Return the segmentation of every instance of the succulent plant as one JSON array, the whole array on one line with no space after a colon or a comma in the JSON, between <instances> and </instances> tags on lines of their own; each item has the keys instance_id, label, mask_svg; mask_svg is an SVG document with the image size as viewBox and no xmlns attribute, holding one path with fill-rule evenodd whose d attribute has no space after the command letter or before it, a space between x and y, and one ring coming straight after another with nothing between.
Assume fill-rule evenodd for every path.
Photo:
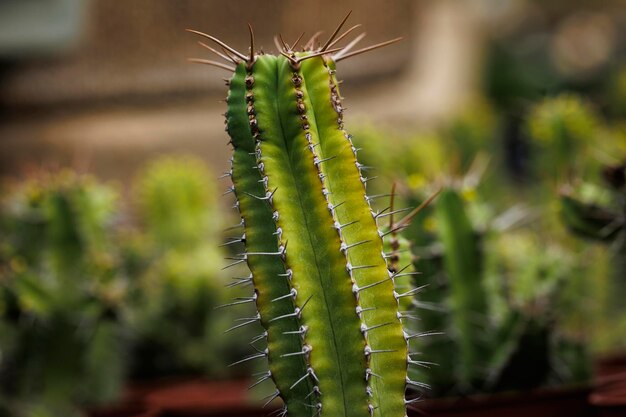
<instances>
[{"instance_id":1,"label":"succulent plant","mask_svg":"<svg viewBox=\"0 0 626 417\"><path fill-rule=\"evenodd\" d=\"M0 215L0 297L3 307L0 313L0 327L2 342L0 349L0 403L8 405L10 415L35 415L38 408L45 414L73 415L79 413L77 404L109 402L118 395L124 376L124 351L126 341L119 316L126 283L118 277L117 254L113 247L110 229L116 210L116 193L111 187L98 183L92 178L79 176L69 171L53 175L43 175L9 190L3 197Z\"/></svg>"},{"instance_id":2,"label":"succulent plant","mask_svg":"<svg viewBox=\"0 0 626 417\"><path fill-rule=\"evenodd\" d=\"M135 233L128 233L123 240L124 253L127 257L128 273L133 279L135 296L132 323L135 339L131 375L136 378L142 378L176 374L215 374L223 371L226 362L238 352L227 338L214 338L221 322L232 318L216 313L213 308L225 301L225 274L215 268L222 263L223 251L218 248L220 226L222 222L217 203L215 179L211 175L207 166L200 158L188 155L160 157L150 161L138 174L134 182L134 206L139 225Z\"/></svg>"},{"instance_id":3,"label":"succulent plant","mask_svg":"<svg viewBox=\"0 0 626 417\"><path fill-rule=\"evenodd\" d=\"M588 370L586 353L580 341L560 334L559 313L546 308L557 303L570 272L565 254L549 245L538 250L539 243L520 231L501 233L499 224L505 222L493 217L484 225L478 226L475 204L468 203L462 192L453 186L445 186L428 215L434 219L435 238L426 246L417 247L416 267L421 273L420 282L429 286L417 303L420 318L418 331L437 330L444 331L446 335L430 339L422 348L425 356L439 365L425 372L416 372L431 385L435 396L531 388L554 382L572 382L584 379ZM526 366L529 362L543 365L531 369ZM417 236L416 241L428 242L428 238ZM513 216L511 212L501 217ZM556 369L559 362L562 369ZM562 352L569 348L567 355Z\"/></svg>"},{"instance_id":4,"label":"succulent plant","mask_svg":"<svg viewBox=\"0 0 626 417\"><path fill-rule=\"evenodd\" d=\"M416 289L396 289L394 281L409 272L390 272L382 237L394 229L380 233L376 223L381 214L373 211L369 204L377 197L366 195L367 177L357 159L357 152L344 128L342 103L335 71L336 63L352 56L394 42L398 39L353 51L362 34L342 48L336 45L359 25L338 36L346 17L328 40L320 46L315 35L298 53L294 50L301 39L290 45L277 37L278 56L256 52L252 30L249 54L244 55L212 36L193 31L223 48L223 53L204 45L231 64L205 60L195 60L232 71L227 99L226 126L233 147L232 168L228 173L241 217L242 236L230 242L245 247L231 265L247 263L252 273L239 282L254 284L254 294L236 300L228 305L255 305L258 311L235 327L261 322L264 331L254 341L257 351L243 360L263 359L268 361L269 369L258 381L273 380L277 388L268 401L281 396L284 403L283 414L294 416L405 416L406 410L405 389L411 385L421 389L424 384L407 378L407 366L414 363L408 344L420 334L408 334L403 327L404 314L399 307L401 300L414 294Z\"/></svg>"},{"instance_id":5,"label":"succulent plant","mask_svg":"<svg viewBox=\"0 0 626 417\"><path fill-rule=\"evenodd\" d=\"M626 294L626 163L622 162L617 164L605 166L601 173L604 181L603 187L588 183L583 184L576 190L571 187L563 188L561 195L562 217L567 227L574 233L583 238L603 243L611 248L613 263L613 276L610 300L610 309L612 314L624 311L624 298Z\"/></svg>"},{"instance_id":6,"label":"succulent plant","mask_svg":"<svg viewBox=\"0 0 626 417\"><path fill-rule=\"evenodd\" d=\"M531 108L527 121L527 127L528 133L536 149L534 158L538 165L537 172L550 173L555 177L559 177L572 170L580 163L579 157L584 154L592 142L600 122L590 105L579 96L569 93L564 93L540 101Z\"/></svg>"}]
</instances>

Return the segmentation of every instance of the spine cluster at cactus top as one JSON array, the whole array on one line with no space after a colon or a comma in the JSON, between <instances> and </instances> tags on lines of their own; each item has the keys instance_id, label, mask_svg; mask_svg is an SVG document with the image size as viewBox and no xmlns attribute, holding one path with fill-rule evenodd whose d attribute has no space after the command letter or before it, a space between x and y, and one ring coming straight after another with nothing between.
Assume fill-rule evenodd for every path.
<instances>
[{"instance_id":1,"label":"spine cluster at cactus top","mask_svg":"<svg viewBox=\"0 0 626 417\"><path fill-rule=\"evenodd\" d=\"M241 283L251 282L255 290L250 297L237 299L233 304L255 304L259 313L236 326L260 322L265 331L254 342L257 352L245 359L266 358L270 368L258 381L273 380L277 390L270 400L280 396L284 403L284 413L293 416L406 416L405 392L408 385L423 386L407 378L407 365L421 363L412 359L408 344L420 334L409 334L402 325L407 314L399 308L405 298L413 296L417 289L395 287L396 281L413 273L407 269L389 268L382 240L387 232L379 231L376 213L371 209L365 186L368 180L356 158L357 152L343 126L343 112L334 63L350 56L388 44L396 40L355 51L351 50L362 35L342 48L334 47L358 25L337 36L347 17L324 45L319 45L315 36L298 52L281 40L277 42L280 55L256 54L252 29L249 55L242 54L213 37L196 32L220 46L223 52L205 46L234 65L227 101L226 128L234 148L230 175L244 233L232 244L243 243L246 247L234 263L247 263L252 274ZM226 68L231 65L204 60L195 60Z\"/></svg>"}]
</instances>

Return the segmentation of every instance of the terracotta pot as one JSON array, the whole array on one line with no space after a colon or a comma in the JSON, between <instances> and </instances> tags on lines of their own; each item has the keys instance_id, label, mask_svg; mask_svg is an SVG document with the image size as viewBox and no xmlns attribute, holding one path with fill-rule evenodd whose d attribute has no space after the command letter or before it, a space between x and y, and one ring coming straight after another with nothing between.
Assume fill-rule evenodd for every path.
<instances>
[{"instance_id":1,"label":"terracotta pot","mask_svg":"<svg viewBox=\"0 0 626 417\"><path fill-rule=\"evenodd\" d=\"M616 355L599 360L596 364L596 376L592 393L589 396L589 401L595 408L599 417L626 416L626 355Z\"/></svg>"},{"instance_id":2,"label":"terracotta pot","mask_svg":"<svg viewBox=\"0 0 626 417\"><path fill-rule=\"evenodd\" d=\"M409 410L409 416L467 417L559 417L563 416L574 417L583 417L590 416L592 411L587 402L587 397L590 389L583 387L573 387L571 388L545 389L524 392L506 393L491 395L479 395L456 399L431 399L417 404L413 409Z\"/></svg>"},{"instance_id":3,"label":"terracotta pot","mask_svg":"<svg viewBox=\"0 0 626 417\"><path fill-rule=\"evenodd\" d=\"M150 409L143 404L126 404L123 403L93 410L88 413L90 417L160 417L161 415L158 409Z\"/></svg>"},{"instance_id":4,"label":"terracotta pot","mask_svg":"<svg viewBox=\"0 0 626 417\"><path fill-rule=\"evenodd\" d=\"M247 388L251 382L247 380L223 381L213 381L200 378L173 379L154 384L146 390L142 400L150 410L159 410L159 417L259 417L268 415L274 408L261 409L258 404L250 400ZM137 386L135 390L141 390L142 386Z\"/></svg>"}]
</instances>

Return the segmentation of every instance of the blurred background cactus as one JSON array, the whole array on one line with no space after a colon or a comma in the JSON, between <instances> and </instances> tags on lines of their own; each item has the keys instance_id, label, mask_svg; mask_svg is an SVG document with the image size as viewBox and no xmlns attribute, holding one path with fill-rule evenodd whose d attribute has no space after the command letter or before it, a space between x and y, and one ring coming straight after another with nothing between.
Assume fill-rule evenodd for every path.
<instances>
[{"instance_id":1,"label":"blurred background cactus","mask_svg":"<svg viewBox=\"0 0 626 417\"><path fill-rule=\"evenodd\" d=\"M229 338L214 336L233 319L227 314L216 315L213 308L223 300L225 282L217 267L222 261L218 243L222 221L215 203L216 187L204 163L197 158L181 156L154 160L139 173L135 181L132 213L122 209L116 186L68 171L52 174L44 173L23 183L6 185L2 205L0 255L0 333L3 339L0 354L0 404L5 414L15 416L81 415L81 407L109 403L118 398L125 380L168 375L225 375L225 362L241 353Z\"/></svg>"},{"instance_id":2,"label":"blurred background cactus","mask_svg":"<svg viewBox=\"0 0 626 417\"><path fill-rule=\"evenodd\" d=\"M568 335L563 318L569 317L575 307L566 305L566 294L563 290L572 271L572 260L566 252L553 243L540 242L527 231L516 229L522 219L516 208L484 222L474 213L486 210L476 202L468 201L460 190L446 186L430 210L433 237L417 239L428 244L415 247L417 256L416 269L423 272L417 283L429 287L415 304L421 330L440 330L446 333L425 343L424 355L440 365L419 373L432 384L435 396L507 390L522 390L541 386L584 382L589 376L590 364L584 338ZM527 367L528 362L538 366Z\"/></svg>"},{"instance_id":3,"label":"blurred background cactus","mask_svg":"<svg viewBox=\"0 0 626 417\"><path fill-rule=\"evenodd\" d=\"M130 238L122 241L129 245L128 253L132 254L129 264L140 266L132 271L135 282L133 301L135 307L131 320L136 340L131 371L132 377L141 378L180 374L225 373L224 364L239 353L228 336L219 338L218 334L232 318L227 314L218 314L213 309L225 300L224 287L227 283L219 268L224 255L218 248L223 223L221 214L216 202L218 196L217 187L206 166L200 159L189 156L159 158L149 163L136 177L131 201L138 224L135 230L126 232Z\"/></svg>"},{"instance_id":4,"label":"blurred background cactus","mask_svg":"<svg viewBox=\"0 0 626 417\"><path fill-rule=\"evenodd\" d=\"M2 201L0 280L2 299L2 344L0 364L0 381L2 385L2 405L7 415L73 415L77 413L72 403L100 403L113 400L118 395L124 374L125 358L123 353L126 334L121 323L126 307L123 303L129 282L120 274L120 258L111 231L116 214L117 194L111 187L69 172L63 172L57 175L45 175L8 189Z\"/></svg>"},{"instance_id":5,"label":"blurred background cactus","mask_svg":"<svg viewBox=\"0 0 626 417\"><path fill-rule=\"evenodd\" d=\"M612 279L610 285L611 290L605 310L609 326L614 326L616 335L622 335L626 332L626 321L623 317L626 313L626 306L624 302L626 298L626 162L604 166L602 172L602 184L580 182L576 187L568 186L563 189L561 194L562 218L567 227L575 234L584 239L600 242L608 246L612 263L611 270ZM616 336L616 342L620 348L626 346L622 337Z\"/></svg>"}]
</instances>

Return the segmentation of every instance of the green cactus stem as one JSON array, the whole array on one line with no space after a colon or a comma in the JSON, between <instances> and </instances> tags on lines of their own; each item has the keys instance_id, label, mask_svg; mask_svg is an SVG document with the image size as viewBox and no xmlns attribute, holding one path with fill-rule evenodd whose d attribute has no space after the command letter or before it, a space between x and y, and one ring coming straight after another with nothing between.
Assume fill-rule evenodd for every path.
<instances>
[{"instance_id":1,"label":"green cactus stem","mask_svg":"<svg viewBox=\"0 0 626 417\"><path fill-rule=\"evenodd\" d=\"M487 317L487 300L485 299L481 272L482 268L480 250L477 237L466 213L461 196L454 190L448 188L442 191L436 206L436 216L440 230L441 239L447 251L444 255L444 264L449 274L450 285L452 289L450 301L454 326L458 330L460 338L459 376L462 384L471 384L476 372L475 364L480 362L483 347L476 341L476 335L484 332L485 324Z\"/></svg>"},{"instance_id":2,"label":"green cactus stem","mask_svg":"<svg viewBox=\"0 0 626 417\"><path fill-rule=\"evenodd\" d=\"M222 47L224 54L204 45L230 64L205 60L194 61L233 70L227 101L226 128L234 148L230 175L243 230L242 237L229 243L243 243L245 248L232 264L247 263L252 275L241 281L253 283L254 293L231 304L255 304L259 313L241 324L260 322L265 332L254 341L258 351L246 359L266 358L270 369L259 381L272 379L277 388L268 402L279 396L285 405L282 413L292 416L406 416L405 390L409 384L423 389L423 384L407 379L407 367L412 362L408 344L419 336L405 333L399 301L414 294L413 290L403 291L394 287L395 273L389 270L383 246L384 234L377 227L378 214L369 207L373 198L366 195L366 178L356 157L357 152L343 126L343 110L335 70L336 62L399 40L397 39L354 51L360 36L343 48L335 47L354 27L337 37L346 17L330 38L319 48L316 36L304 45L302 53L293 51L300 39L291 46L277 38L278 56L256 52L251 28L250 54L244 55L211 36L196 32Z\"/></svg>"}]
</instances>

